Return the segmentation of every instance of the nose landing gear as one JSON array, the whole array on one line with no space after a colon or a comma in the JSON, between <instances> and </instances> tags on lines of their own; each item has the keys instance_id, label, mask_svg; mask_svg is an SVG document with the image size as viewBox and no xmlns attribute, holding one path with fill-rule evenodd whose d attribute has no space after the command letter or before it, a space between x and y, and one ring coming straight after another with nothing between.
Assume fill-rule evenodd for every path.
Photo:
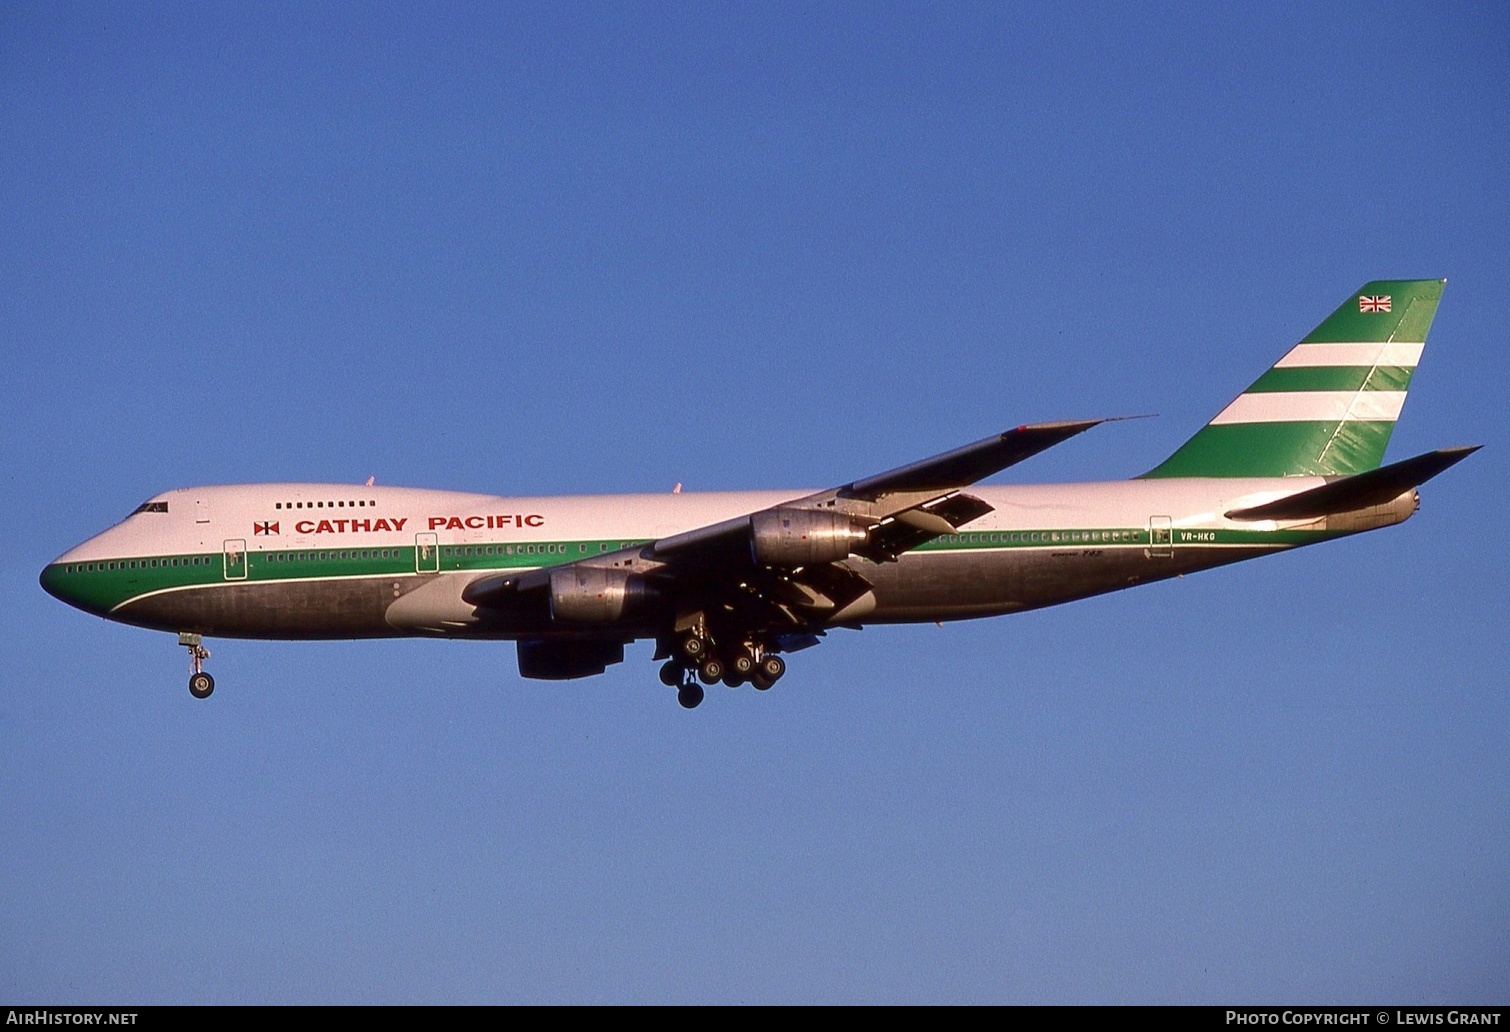
<instances>
[{"instance_id":1,"label":"nose landing gear","mask_svg":"<svg viewBox=\"0 0 1510 1032\"><path fill-rule=\"evenodd\" d=\"M196 633L180 632L179 637L179 644L188 649L191 673L188 683L189 692L196 699L207 699L214 690L214 678L202 670L203 661L210 657L210 652L201 645L201 635Z\"/></svg>"}]
</instances>

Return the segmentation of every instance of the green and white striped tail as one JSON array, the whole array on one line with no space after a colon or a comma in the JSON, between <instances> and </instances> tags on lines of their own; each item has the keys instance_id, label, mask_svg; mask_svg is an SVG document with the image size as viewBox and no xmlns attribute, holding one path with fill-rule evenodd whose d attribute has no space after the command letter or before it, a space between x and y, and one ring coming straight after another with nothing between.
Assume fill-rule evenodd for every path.
<instances>
[{"instance_id":1,"label":"green and white striped tail","mask_svg":"<svg viewBox=\"0 0 1510 1032\"><path fill-rule=\"evenodd\" d=\"M1295 475L1350 475L1378 468L1402 406L1446 280L1405 280L1368 282L1175 453L1143 477L1273 477Z\"/></svg>"}]
</instances>

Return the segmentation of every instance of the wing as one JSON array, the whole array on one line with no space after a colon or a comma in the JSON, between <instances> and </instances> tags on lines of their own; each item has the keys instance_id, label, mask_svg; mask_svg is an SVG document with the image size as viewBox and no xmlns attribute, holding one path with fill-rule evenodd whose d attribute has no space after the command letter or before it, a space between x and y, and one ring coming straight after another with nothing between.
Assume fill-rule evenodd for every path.
<instances>
[{"instance_id":1,"label":"wing","mask_svg":"<svg viewBox=\"0 0 1510 1032\"><path fill-rule=\"evenodd\" d=\"M1101 423L1100 419L1025 425L933 457L748 514L608 554L521 574L497 574L480 577L465 588L462 599L482 610L532 617L535 626L620 633L649 625L656 635L693 633L711 623L728 624L721 634L768 638L779 633L805 631L862 617L873 603L868 579L847 560L854 556L883 563L993 511L986 502L963 491L968 486Z\"/></svg>"},{"instance_id":2,"label":"wing","mask_svg":"<svg viewBox=\"0 0 1510 1032\"><path fill-rule=\"evenodd\" d=\"M650 555L662 561L690 557L712 558L760 547L762 535L770 536L782 528L764 514L837 513L847 516L849 525L865 531L866 538L853 553L884 562L939 535L953 533L958 527L992 510L984 501L957 493L966 487L1105 421L1098 420L1028 424L942 454L755 513L661 539L650 546ZM841 521L799 519L794 522L821 534L833 525L832 534L847 538Z\"/></svg>"}]
</instances>

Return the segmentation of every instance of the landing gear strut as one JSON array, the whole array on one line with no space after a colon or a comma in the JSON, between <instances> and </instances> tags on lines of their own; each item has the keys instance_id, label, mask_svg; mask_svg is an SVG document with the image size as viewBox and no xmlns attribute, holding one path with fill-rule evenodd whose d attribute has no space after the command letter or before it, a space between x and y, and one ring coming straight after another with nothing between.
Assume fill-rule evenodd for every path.
<instances>
[{"instance_id":1,"label":"landing gear strut","mask_svg":"<svg viewBox=\"0 0 1510 1032\"><path fill-rule=\"evenodd\" d=\"M210 657L210 652L201 645L201 635L196 633L180 632L179 637L179 644L188 649L191 673L188 683L189 693L198 700L208 698L214 690L214 678L202 670L203 661Z\"/></svg>"}]
</instances>

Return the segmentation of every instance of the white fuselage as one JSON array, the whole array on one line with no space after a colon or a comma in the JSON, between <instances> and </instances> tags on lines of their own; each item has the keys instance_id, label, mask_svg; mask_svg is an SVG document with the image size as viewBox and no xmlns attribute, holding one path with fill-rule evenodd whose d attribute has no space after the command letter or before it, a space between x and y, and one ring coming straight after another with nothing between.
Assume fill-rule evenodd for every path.
<instances>
[{"instance_id":1,"label":"white fuselage","mask_svg":"<svg viewBox=\"0 0 1510 1032\"><path fill-rule=\"evenodd\" d=\"M42 575L46 589L78 607L126 622L165 630L243 637L300 638L449 634L505 638L550 633L551 628L490 619L462 599L462 591L480 576L542 568L610 553L771 507L805 493L788 491L553 497L508 497L403 488L305 484L269 484L181 489L156 496L125 520L60 556ZM1370 511L1285 524L1233 521L1223 514L1322 484L1321 478L1245 479L1196 478L970 488L994 511L889 563L847 559L874 587L872 597L834 617L843 624L967 618L1040 607L1400 521L1414 510L1413 491Z\"/></svg>"}]
</instances>

